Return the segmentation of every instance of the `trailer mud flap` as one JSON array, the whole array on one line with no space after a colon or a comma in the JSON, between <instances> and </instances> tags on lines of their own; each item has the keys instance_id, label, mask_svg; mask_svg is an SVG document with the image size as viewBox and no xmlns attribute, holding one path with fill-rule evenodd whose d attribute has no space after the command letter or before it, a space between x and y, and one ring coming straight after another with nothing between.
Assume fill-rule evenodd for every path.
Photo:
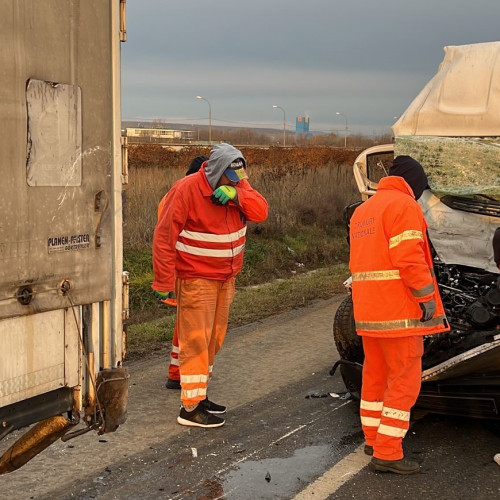
<instances>
[{"instance_id":1,"label":"trailer mud flap","mask_svg":"<svg viewBox=\"0 0 500 500\"><path fill-rule=\"evenodd\" d=\"M127 415L127 406L129 382L129 377L128 370L122 367L100 370L96 382L96 387L97 397L93 405L86 408L86 422L91 424L102 420L102 424L99 429L99 434L114 432L122 424L126 421Z\"/></svg>"}]
</instances>

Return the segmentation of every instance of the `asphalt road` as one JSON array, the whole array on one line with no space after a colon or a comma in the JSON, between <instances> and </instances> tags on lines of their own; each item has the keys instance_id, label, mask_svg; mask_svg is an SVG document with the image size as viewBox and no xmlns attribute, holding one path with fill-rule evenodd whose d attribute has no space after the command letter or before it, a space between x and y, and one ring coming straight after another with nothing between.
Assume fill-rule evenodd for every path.
<instances>
[{"instance_id":1,"label":"asphalt road","mask_svg":"<svg viewBox=\"0 0 500 500\"><path fill-rule=\"evenodd\" d=\"M339 375L329 377L329 370L337 358L332 336L332 323L335 310L343 296L338 297L245 327L231 330L217 360L209 392L210 398L229 407L224 427L216 429L185 428L176 423L179 392L164 389L167 351L153 358L130 364L131 381L128 421L115 433L102 436L90 433L65 443L59 441L16 472L0 477L0 499L159 499L192 500L233 499L237 500L278 499L413 499L417 497L447 499L469 498L500 499L500 468L492 459L500 450L500 437L481 422L430 415L414 421L405 441L405 453L422 464L422 474L407 477L371 473L366 466L368 459L362 452L363 440L356 401L345 397L345 389ZM14 440L15 435L2 442L3 449Z\"/></svg>"}]
</instances>

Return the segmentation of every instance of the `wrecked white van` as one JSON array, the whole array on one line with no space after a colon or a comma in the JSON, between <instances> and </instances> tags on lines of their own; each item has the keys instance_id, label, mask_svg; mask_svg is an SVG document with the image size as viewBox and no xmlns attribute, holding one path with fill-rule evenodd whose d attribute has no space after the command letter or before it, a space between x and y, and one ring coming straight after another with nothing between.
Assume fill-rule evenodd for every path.
<instances>
[{"instance_id":1,"label":"wrecked white van","mask_svg":"<svg viewBox=\"0 0 500 500\"><path fill-rule=\"evenodd\" d=\"M356 159L353 170L362 201L376 192L378 180L386 174L394 156L409 155L419 161L428 175L430 189L426 190L419 200L429 227L428 231L433 251L435 270L445 310L451 329L449 333L427 336L424 341L422 388L416 407L433 412L500 420L500 276L493 245L494 235L500 225L500 42L445 47L445 57L436 74L393 126L394 144L373 147L365 151ZM335 342L342 360L331 369L333 374L338 365L348 390L359 395L363 357L362 343L355 331L351 298L347 296L336 312L333 329ZM354 210L361 201L346 208L346 224Z\"/></svg>"}]
</instances>

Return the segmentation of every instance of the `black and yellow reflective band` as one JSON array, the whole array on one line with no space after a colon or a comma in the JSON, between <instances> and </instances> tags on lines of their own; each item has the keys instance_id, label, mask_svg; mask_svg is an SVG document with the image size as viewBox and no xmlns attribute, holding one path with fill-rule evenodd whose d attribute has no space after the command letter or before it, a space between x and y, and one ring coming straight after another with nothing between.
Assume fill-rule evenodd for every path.
<instances>
[{"instance_id":1,"label":"black and yellow reflective band","mask_svg":"<svg viewBox=\"0 0 500 500\"><path fill-rule=\"evenodd\" d=\"M360 330L376 331L389 330L394 330L414 328L425 326L434 326L443 325L445 317L441 315L423 323L418 319L404 319L388 321L367 322L359 321L355 321L356 328Z\"/></svg>"},{"instance_id":2,"label":"black and yellow reflective band","mask_svg":"<svg viewBox=\"0 0 500 500\"><path fill-rule=\"evenodd\" d=\"M423 235L421 231L413 230L407 230L389 239L389 250L397 246L403 241L418 239L423 241Z\"/></svg>"},{"instance_id":3,"label":"black and yellow reflective band","mask_svg":"<svg viewBox=\"0 0 500 500\"><path fill-rule=\"evenodd\" d=\"M424 297L434 292L434 286L431 282L431 284L425 286L420 289L416 290L417 289L411 289L411 292L414 297Z\"/></svg>"},{"instance_id":4,"label":"black and yellow reflective band","mask_svg":"<svg viewBox=\"0 0 500 500\"><path fill-rule=\"evenodd\" d=\"M370 281L393 280L397 280L401 279L400 275L399 270L383 270L379 271L374 271L354 273L353 272L352 277L353 281Z\"/></svg>"}]
</instances>

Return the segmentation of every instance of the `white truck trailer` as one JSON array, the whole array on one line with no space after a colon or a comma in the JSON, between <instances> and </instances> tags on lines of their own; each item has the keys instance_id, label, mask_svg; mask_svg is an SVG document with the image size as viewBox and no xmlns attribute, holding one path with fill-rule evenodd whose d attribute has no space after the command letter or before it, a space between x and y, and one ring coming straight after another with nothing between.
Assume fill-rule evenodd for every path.
<instances>
[{"instance_id":1,"label":"white truck trailer","mask_svg":"<svg viewBox=\"0 0 500 500\"><path fill-rule=\"evenodd\" d=\"M122 187L127 177L126 154L122 154L120 99L120 43L126 37L124 0L0 0L0 405L0 441L13 431L22 436L6 450L0 451L0 474L15 470L60 437L65 440L92 429L99 433L112 432L125 420L129 376L123 365L125 338L123 325L128 313L128 279L122 268Z\"/></svg>"}]
</instances>

